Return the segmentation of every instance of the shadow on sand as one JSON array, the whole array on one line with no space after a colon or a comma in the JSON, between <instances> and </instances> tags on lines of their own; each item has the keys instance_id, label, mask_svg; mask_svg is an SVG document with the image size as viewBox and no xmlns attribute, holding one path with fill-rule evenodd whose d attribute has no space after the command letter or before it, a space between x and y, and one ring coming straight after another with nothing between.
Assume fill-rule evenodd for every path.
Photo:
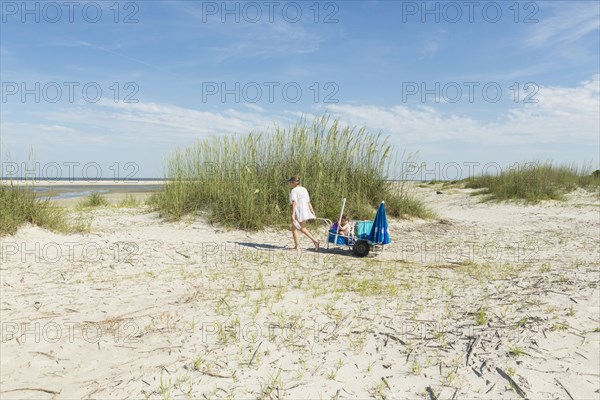
<instances>
[{"instance_id":1,"label":"shadow on sand","mask_svg":"<svg viewBox=\"0 0 600 400\"><path fill-rule=\"evenodd\" d=\"M291 246L286 246L270 244L266 243L244 242L232 242L238 245L251 248L258 250L266 250L271 251L276 250L280 250L284 251L291 250ZM319 253L325 254L338 255L350 256L352 255L351 251L337 247L333 247L328 249L321 243ZM302 251L316 252L313 247L306 249L302 249Z\"/></svg>"}]
</instances>

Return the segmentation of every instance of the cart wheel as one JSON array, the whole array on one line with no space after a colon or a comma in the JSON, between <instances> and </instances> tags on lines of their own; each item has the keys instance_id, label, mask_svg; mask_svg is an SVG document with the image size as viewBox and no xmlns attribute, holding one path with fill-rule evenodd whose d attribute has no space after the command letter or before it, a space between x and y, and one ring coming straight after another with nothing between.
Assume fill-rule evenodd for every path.
<instances>
[{"instance_id":1,"label":"cart wheel","mask_svg":"<svg viewBox=\"0 0 600 400\"><path fill-rule=\"evenodd\" d=\"M364 257L368 255L370 250L370 247L368 242L364 240L358 240L354 245L352 251L353 255L357 257Z\"/></svg>"}]
</instances>

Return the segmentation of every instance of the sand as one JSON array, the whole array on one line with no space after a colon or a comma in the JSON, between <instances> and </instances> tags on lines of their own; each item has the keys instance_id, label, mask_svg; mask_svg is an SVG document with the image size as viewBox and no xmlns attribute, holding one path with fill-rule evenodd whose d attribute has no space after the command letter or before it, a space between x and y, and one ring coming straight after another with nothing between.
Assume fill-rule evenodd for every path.
<instances>
[{"instance_id":1,"label":"sand","mask_svg":"<svg viewBox=\"0 0 600 400\"><path fill-rule=\"evenodd\" d=\"M208 224L203 217L168 223L146 208L104 208L79 212L92 221L89 234L61 235L30 225L1 240L1 398L6 399L41 398L294 398L373 398L596 399L600 397L600 247L600 204L598 194L577 190L564 202L549 201L534 205L512 203L483 203L468 190L430 185L415 186L414 191L439 214L435 220L390 220L393 242L383 253L358 259L342 248L315 252L305 237L301 255L285 250L291 246L291 232L271 230L250 233ZM323 227L312 226L322 239L326 235Z\"/></svg>"}]
</instances>

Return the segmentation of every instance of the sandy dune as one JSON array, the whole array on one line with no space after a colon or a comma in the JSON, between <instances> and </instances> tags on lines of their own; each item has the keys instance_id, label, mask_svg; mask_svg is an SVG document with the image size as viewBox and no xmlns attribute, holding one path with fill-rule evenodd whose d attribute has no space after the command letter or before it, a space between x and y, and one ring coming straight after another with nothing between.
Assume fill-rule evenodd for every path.
<instances>
[{"instance_id":1,"label":"sandy dune","mask_svg":"<svg viewBox=\"0 0 600 400\"><path fill-rule=\"evenodd\" d=\"M256 233L228 230L199 220L168 223L144 209L96 209L90 234L61 235L30 226L20 229L16 235L2 238L1 295L2 336L1 349L1 395L2 399L42 398L325 398L373 398L600 399L600 204L598 194L575 191L566 202L544 202L533 207L511 203L482 203L466 189L441 189L432 185L414 189L438 214L440 219L390 221L393 243L381 254L357 260L341 249L314 253L307 239L301 257L284 249L291 244L291 233L271 230Z\"/></svg>"}]
</instances>

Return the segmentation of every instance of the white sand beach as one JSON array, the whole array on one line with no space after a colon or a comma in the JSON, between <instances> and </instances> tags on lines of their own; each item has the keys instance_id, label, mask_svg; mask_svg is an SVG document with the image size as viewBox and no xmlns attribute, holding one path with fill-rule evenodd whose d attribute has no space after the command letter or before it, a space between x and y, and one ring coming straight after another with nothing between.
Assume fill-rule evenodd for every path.
<instances>
[{"instance_id":1,"label":"white sand beach","mask_svg":"<svg viewBox=\"0 0 600 400\"><path fill-rule=\"evenodd\" d=\"M600 202L598 194L578 189L564 202L546 201L533 205L482 202L467 189L442 189L440 185L414 185L415 195L423 199L439 216L433 220L389 220L393 242L383 253L360 259L341 249L316 251L305 237L301 255L285 250L293 244L290 232L270 229L257 233L226 229L208 223L201 218L168 223L146 208L102 208L72 213L91 220L91 233L63 235L28 225L1 239L1 399L147 398L158 399L223 399L227 398L302 399L374 398L379 399L600 399ZM326 230L313 227L324 241Z\"/></svg>"}]
</instances>

